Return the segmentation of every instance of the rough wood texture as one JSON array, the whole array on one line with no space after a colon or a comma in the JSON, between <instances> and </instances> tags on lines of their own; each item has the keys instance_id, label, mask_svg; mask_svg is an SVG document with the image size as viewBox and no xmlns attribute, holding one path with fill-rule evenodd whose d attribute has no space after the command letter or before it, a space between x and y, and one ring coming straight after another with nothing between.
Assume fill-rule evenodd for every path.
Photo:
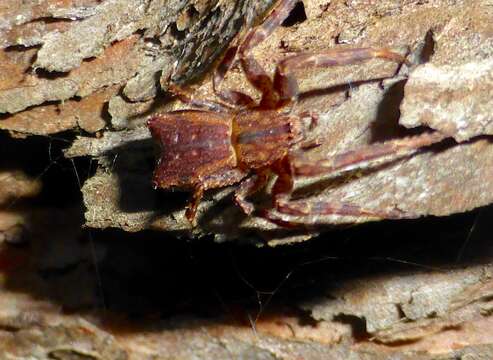
<instances>
[{"instance_id":1,"label":"rough wood texture","mask_svg":"<svg viewBox=\"0 0 493 360\"><path fill-rule=\"evenodd\" d=\"M315 91L320 95L302 99L297 107L299 111L315 109L321 113L318 133L324 140L324 145L312 151L308 159L321 158L366 144L408 134L403 127L425 126L439 130L462 144L450 141L403 159L389 159L386 166L370 165L366 170L345 175L336 181L318 178L317 183L302 181L297 184L300 194L311 194L323 200L347 201L366 208L383 209L394 207L418 216L433 215L441 216L466 211L492 203L493 185L490 169L493 161L493 148L489 139L476 139L480 135L491 134L492 55L493 47L491 40L493 13L487 1L463 2L433 1L423 4L419 1L351 2L327 2L311 0L305 2L306 20L293 26L280 28L254 51L256 57L267 69L272 69L276 61L293 52L315 51L344 46L387 46L407 54L412 65L399 67L375 61L356 66L301 71L297 73L302 91ZM119 132L106 131L101 138L79 137L65 155L71 157L89 155L98 159L102 167L83 186L87 224L95 228L118 227L131 231L146 229L185 231L191 229L184 215L184 201L169 200L149 188L153 154L148 132L141 126L147 114L179 108L183 105L149 101L129 103L118 97L113 97L108 104L113 126L126 129ZM229 239L254 231L272 244L302 240L311 237L305 231L298 235L280 231L265 221L252 217L245 217L231 202L231 189L210 193L199 209L200 219L196 234L213 233L220 239ZM328 216L308 220L319 225L363 222L375 219ZM240 72L236 71L228 77L224 86L237 87L255 96L254 90L248 88ZM212 97L210 82L207 77L196 85L195 96ZM330 92L318 90L333 87Z\"/></svg>"},{"instance_id":2,"label":"rough wood texture","mask_svg":"<svg viewBox=\"0 0 493 360\"><path fill-rule=\"evenodd\" d=\"M69 13L70 5L47 1L36 7L29 8L13 0L3 8L7 19L1 28L0 35L3 39L1 67L4 78L0 83L0 113L16 113L35 105L40 105L47 101L62 101L75 97L85 97L113 84L118 84L127 100L134 101L149 100L155 96L158 85L157 78L163 76L163 84L167 83L169 75L173 72L173 80L177 82L199 76L211 63L235 35L244 23L250 25L255 17L264 12L271 2L233 1L217 2L176 0L172 1L130 0L126 1L106 1L98 5L93 1L79 1ZM15 127L16 121L2 124L1 128L25 133L48 134L65 130L69 128L48 128L43 132ZM49 25L32 32L28 25L35 21ZM24 26L24 35L11 35ZM40 49L23 47L37 45ZM67 25L67 18L73 20ZM109 99L101 99L105 104ZM65 21L56 21L59 17Z\"/></svg>"},{"instance_id":3,"label":"rough wood texture","mask_svg":"<svg viewBox=\"0 0 493 360\"><path fill-rule=\"evenodd\" d=\"M391 224L370 224L362 235L356 229L288 247L235 249L231 243L215 244L208 251L196 251L204 243L174 238L191 230L182 213L186 198L154 191L149 184L156 151L143 124L150 113L182 107L181 103L167 103L163 91L170 81L182 84L194 80L196 93L212 97L207 68L240 29L244 19L249 25L271 2L243 1L88 0L23 2L6 0L0 7L0 127L15 136L51 135L70 130L79 133L64 154L77 162L81 156L97 161L97 169L74 165L79 174L89 174L82 187L85 219L79 202L69 199L62 207L30 200L44 191L38 174L28 173L39 159L39 147L28 151L24 168L15 166L21 146L5 146L7 134L1 133L2 159L10 162L0 170L0 358L13 359L217 359L238 358L271 359L493 359L492 316L493 273L490 229L491 207L464 217L445 219L435 231L414 232L423 222L406 222L389 234ZM307 20L279 29L254 52L261 63L268 68L288 53L345 46L388 46L408 55L412 65L399 67L375 61L355 67L298 72L303 91L337 87L301 101L298 110L317 109L322 113L319 130L327 142L309 155L316 158L412 132L403 129L422 125L442 131L461 143L452 140L412 156L338 178L298 184L300 192L326 199L344 199L378 208L394 205L418 215L449 215L493 203L493 147L491 143L493 20L491 1L394 1L304 0ZM254 218L246 218L231 204L230 189L210 193L200 209L202 216L194 235L213 233L216 240L239 238L250 243L262 236L271 245L312 238L317 231L286 231ZM236 69L223 85L240 88L254 95ZM313 220L324 225L369 221L335 216ZM121 229L131 232L148 229L160 230L130 235L121 231L83 231L83 227ZM49 157L48 167L55 167L62 157L51 158L51 139ZM469 224L459 231L454 225L457 220Z\"/></svg>"},{"instance_id":4,"label":"rough wood texture","mask_svg":"<svg viewBox=\"0 0 493 360\"><path fill-rule=\"evenodd\" d=\"M1 179L8 181L14 190L2 195L0 199L16 198L25 204L0 213L0 349L4 359L127 359L131 360L164 359L355 359L359 360L404 359L488 359L493 356L492 311L493 278L492 251L489 230L490 208L474 226L475 232L467 251L468 267L442 255L446 252L455 255L455 245L464 246L464 237L456 234L451 221L426 234L421 242L417 235L408 237L400 233L412 233L409 228L398 227L389 236L391 241L382 246L386 236L374 231L362 231L363 237L353 233L319 240L316 248L296 246L285 248L290 254L275 249L222 249L215 243L211 254L195 251L193 260L190 256L191 248L169 245L183 241L149 234L123 239L122 233L100 232L89 238L82 236L77 209L26 207L25 199L34 195L40 186L24 175L4 172ZM16 242L12 228L29 224L29 241ZM263 277L279 276L270 288L259 286ZM337 252L345 248L350 257L338 259ZM283 265L278 261L283 255L294 259ZM356 249L369 242L373 243L362 253ZM385 256L393 253L403 255L403 260ZM266 255L265 250L274 250L275 256ZM246 250L245 262L237 262ZM420 264L404 260L415 258ZM347 237L360 238L349 242ZM260 270L259 277L251 276Z\"/></svg>"}]
</instances>

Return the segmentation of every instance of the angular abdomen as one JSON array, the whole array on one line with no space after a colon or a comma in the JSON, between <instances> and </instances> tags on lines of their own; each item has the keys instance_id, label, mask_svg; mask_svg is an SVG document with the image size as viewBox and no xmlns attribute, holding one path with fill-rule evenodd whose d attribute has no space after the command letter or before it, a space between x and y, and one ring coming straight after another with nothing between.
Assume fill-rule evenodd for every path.
<instances>
[{"instance_id":1,"label":"angular abdomen","mask_svg":"<svg viewBox=\"0 0 493 360\"><path fill-rule=\"evenodd\" d=\"M226 114L192 110L185 110L154 116L148 122L148 126L154 139L160 144L162 152L154 173L153 185L163 188L175 187L186 188L191 188L213 175L219 172L234 168L236 164L236 157L231 142L231 121Z\"/></svg>"}]
</instances>

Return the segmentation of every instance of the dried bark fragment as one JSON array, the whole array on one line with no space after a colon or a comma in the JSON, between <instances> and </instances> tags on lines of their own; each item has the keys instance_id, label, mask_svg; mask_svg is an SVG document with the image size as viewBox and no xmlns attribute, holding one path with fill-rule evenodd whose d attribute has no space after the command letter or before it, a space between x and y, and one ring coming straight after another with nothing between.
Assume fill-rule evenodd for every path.
<instances>
[{"instance_id":1,"label":"dried bark fragment","mask_svg":"<svg viewBox=\"0 0 493 360\"><path fill-rule=\"evenodd\" d=\"M3 91L14 89L22 86L25 81L29 82L30 76L29 71L32 60L36 53L35 48L20 52L11 52L4 50L0 50L0 90Z\"/></svg>"},{"instance_id":2,"label":"dried bark fragment","mask_svg":"<svg viewBox=\"0 0 493 360\"><path fill-rule=\"evenodd\" d=\"M454 138L458 141L466 141L477 135L493 135L493 117L491 113L492 107L491 100L493 96L493 57L488 60L474 61L460 65L445 65L439 66L432 64L423 65L413 71L406 85L404 101L401 106L402 116L399 122L408 127L414 127L424 125L440 131Z\"/></svg>"},{"instance_id":3,"label":"dried bark fragment","mask_svg":"<svg viewBox=\"0 0 493 360\"><path fill-rule=\"evenodd\" d=\"M5 89L0 91L0 112L15 113L34 105L38 105L47 101L66 100L76 96L84 97L103 87L119 83L133 75L140 61L139 54L140 50L136 45L137 37L131 37L121 42L117 43L108 49L103 56L85 64L73 71L67 77L60 77L53 80L43 79L33 76L27 76L19 87ZM99 77L93 77L96 71Z\"/></svg>"},{"instance_id":4,"label":"dried bark fragment","mask_svg":"<svg viewBox=\"0 0 493 360\"><path fill-rule=\"evenodd\" d=\"M114 129L117 130L133 129L137 127L143 128L144 126L149 112L154 110L159 111L159 108L156 108L156 101L152 100L139 102L130 102L126 100L121 96L115 96L108 102L108 112L111 117L111 124ZM118 133L116 133L117 137Z\"/></svg>"},{"instance_id":5,"label":"dried bark fragment","mask_svg":"<svg viewBox=\"0 0 493 360\"><path fill-rule=\"evenodd\" d=\"M300 71L297 75L302 89L308 91L339 85L330 95L302 99L296 111L316 109L322 113L318 135L324 138L324 145L310 153L308 159L315 159L401 134L396 122L414 126L419 124L434 127L460 140L490 133L488 112L491 105L488 100L491 79L487 76L475 81L466 73L467 64L483 64L489 75L491 11L482 1L452 4L437 0L428 4L383 2L374 7L356 3L334 2L326 6L319 1L305 2L307 20L292 27L280 28L253 52L262 65L271 69L276 61L290 52L310 50L319 51L338 43L349 43L353 46L386 46L411 52L410 59L418 63L427 61L431 63L410 68L402 67L397 78L382 83L384 88L363 82L395 75L395 65L372 62L358 66L337 69ZM176 108L179 104L168 105L153 101L158 89L157 76L165 88L169 76L178 81L200 67L201 58L211 55L199 40L213 34L212 39L225 39L234 33L235 25L221 19L228 14L239 19L246 3L221 7L194 4L198 14L177 2L167 26L153 17L147 18L145 36L155 36L159 29L166 29L157 45L135 36L106 49L104 55L75 69L66 77L51 79L26 78L25 71L31 66L28 53L22 58L11 58L15 77L6 80L3 89L5 110L15 111L45 100L47 94L61 100L76 94L83 97L115 82L122 86L122 96L111 96L111 89L96 102L99 110L107 100L112 126L120 129L141 127L150 113ZM306 181L299 181L300 192L315 193L322 200L345 200L378 208L397 207L417 216L433 214L442 215L468 210L491 202L489 180L481 182L476 179L490 179L485 166L491 162L489 142L445 147L443 152L422 154L394 162L390 165L365 171L363 177L347 179L344 184L321 181L311 185ZM121 216L117 223L134 230L150 227L161 229L187 229L188 225L174 203L161 204L159 194L148 190L146 182L152 169L152 146L145 136L146 129L136 129L136 137L125 132L104 138L120 140L79 139L76 149L67 151L68 156L94 154L93 147L105 150L96 154L106 171L99 171L93 181L109 192L107 198L115 201L112 212L98 219L101 197L93 196L94 187L83 187L92 227L111 226L111 216ZM89 131L97 131L105 124L100 114L93 125L75 121L71 114L84 108L82 119L93 117L96 113L69 100L66 107L68 116L57 116L59 122L26 121L25 119L40 119L45 108L56 110L56 104L29 109L3 120L1 128L28 133L50 133L79 126ZM198 232L212 232L226 238L238 235L238 222L242 222L242 229L271 229L269 224L254 218L245 219L229 205L219 211L215 202L229 195L231 189L224 189L206 200L200 210L205 217ZM425 124L419 113L431 102L430 109L446 114L436 102L423 97L444 93L454 92L454 101L441 97L448 104L468 115L468 124L461 135L453 126L459 119L445 121L435 116ZM462 74L453 76L444 89L413 87L423 70L435 67L449 72L459 70ZM131 219L124 207L127 181L116 181L114 172L123 179L139 179L133 189L147 195L133 209L146 209L142 214L132 213ZM104 69L121 69L124 54L138 60L121 73L109 71L94 83L88 80L98 63ZM238 72L233 72L222 86L237 87L255 95ZM313 223L348 223L371 220L333 217L307 219ZM206 78L196 90L197 96L211 97L210 83ZM71 39L76 29L86 29L90 17L75 25L64 37ZM109 14L108 8L97 8L100 17L113 15L120 19L126 19L122 13ZM352 26L361 29L352 39L342 32ZM178 53L185 54L184 59L173 68L170 64ZM202 18L209 10L213 13L211 22L205 23ZM17 87L25 82L36 84L35 89ZM107 29L110 39L119 32L114 29ZM180 43L180 31L191 34ZM399 120L399 103L403 96L402 115ZM159 209L160 216L151 216L151 209ZM315 37L313 29L326 29ZM94 104L89 97L79 103ZM460 169L460 179L450 169ZM226 29L228 34L221 37L218 33ZM462 97L468 91L469 103ZM466 188L466 193L462 195L457 190ZM165 13L154 12L158 18ZM146 164L135 168L134 163ZM55 86L59 94L51 92Z\"/></svg>"},{"instance_id":6,"label":"dried bark fragment","mask_svg":"<svg viewBox=\"0 0 493 360\"><path fill-rule=\"evenodd\" d=\"M96 0L83 0L69 1L47 0L36 3L26 3L13 0L4 0L0 9L0 48L17 45L31 46L40 43L42 34L46 33L47 30L59 29L63 29L63 22L55 22L54 26L46 19L50 18L75 20L84 18L92 15L95 6L100 2Z\"/></svg>"},{"instance_id":7,"label":"dried bark fragment","mask_svg":"<svg viewBox=\"0 0 493 360\"><path fill-rule=\"evenodd\" d=\"M75 13L86 11L99 3L99 0L66 0L62 1L58 0L44 0L35 4L19 2L14 0L5 0L2 5L0 15L4 21L2 29L11 24L22 24L37 19L49 17L51 16L59 18L65 17L70 18Z\"/></svg>"},{"instance_id":8,"label":"dried bark fragment","mask_svg":"<svg viewBox=\"0 0 493 360\"><path fill-rule=\"evenodd\" d=\"M430 63L419 66L411 75L405 90L406 94L402 107L402 115L401 122L406 126L426 125L444 132L460 141L467 140L474 136L485 134L491 134L492 129L491 120L491 98L493 94L493 73L491 60L493 56L493 43L491 39L493 28L491 21L493 14L489 7L481 7L477 9L466 9L464 16L453 18L438 31L434 32L431 40L434 48ZM421 103L420 107L412 106L417 102Z\"/></svg>"},{"instance_id":9,"label":"dried bark fragment","mask_svg":"<svg viewBox=\"0 0 493 360\"><path fill-rule=\"evenodd\" d=\"M80 137L75 140L71 147L66 150L65 156L69 157L88 156L98 157L110 152L115 148L123 147L129 143L136 142L143 140L149 140L149 134L146 128L141 128L131 131L112 132L105 133L101 138L89 140L84 137Z\"/></svg>"},{"instance_id":10,"label":"dried bark fragment","mask_svg":"<svg viewBox=\"0 0 493 360\"><path fill-rule=\"evenodd\" d=\"M397 122L408 122L410 109L419 113L423 108L424 97L440 93L438 87L425 92L412 91L415 82L423 68L447 66L463 72L452 77L447 87L459 93L472 85L469 103L461 96L448 104L464 109L474 101L475 107L469 110L469 136L488 134L489 125L484 123L492 102L487 101L491 79L487 77L471 83L467 74L467 63L488 64L490 44L489 29L491 11L483 1L464 4L436 0L426 4L412 1L404 3L382 2L374 7L357 3L333 2L326 6L318 1L305 2L307 20L295 26L280 28L254 50L254 54L262 65L269 69L288 52L321 51L343 41L339 38L344 30L358 23L362 30L353 38L343 40L354 46L386 46L403 51L410 51L409 59L418 64L427 61L431 63L397 69L395 65L374 61L362 65L323 70L302 70L296 73L303 91L315 91L337 84L334 91L316 97L302 98L294 111L315 110L321 112L319 128L315 131L325 142L308 154L307 159L318 159L374 142L406 134ZM493 157L490 141L482 141L460 144L449 142L403 159L390 159L386 166L369 166L358 174L348 174L335 179L299 180L298 195L308 194L324 201L347 201L369 208L379 209L398 208L415 216L442 215L465 211L491 203L493 190L490 172ZM139 140L124 141L127 131L109 138L117 139L114 150L104 139L78 139L77 150L68 150L67 156L82 155L85 149L104 148L107 154L97 153L104 169L83 187L90 225L96 227L110 226L112 216L129 231L150 228L165 230L183 230L190 229L175 201L166 203L148 193L145 181L150 177L152 158L150 144L140 137L146 130L138 130ZM229 188L215 193L210 193L198 211L204 216L196 233L214 233L220 240L236 237L245 232L255 231L275 244L296 240L304 240L316 233L276 232L271 224L253 217L245 218L231 202ZM144 123L145 116L136 114L141 110L144 114L177 108L180 104L151 107L150 103L125 104L123 99L113 98L110 102L110 110L119 126L138 126ZM129 213L120 205L133 197L128 197L127 181L117 181L118 176L140 180L130 189L147 195L133 209L146 209L138 216L135 212ZM362 222L376 219L328 216L307 219L309 223L321 225ZM255 96L238 70L233 71L222 86L240 89ZM206 78L195 90L195 97L212 98L211 83ZM106 197L121 202L111 207L111 212L102 211L104 204L95 189L102 189ZM140 150L130 157L126 155L135 144ZM474 32L477 36L476 46L469 46ZM149 210L157 206L159 215L152 216ZM445 131L445 125L425 124ZM119 170L111 174L115 157ZM267 204L269 198L260 196L258 200ZM135 163L148 165L136 168ZM476 97L483 89L488 92ZM133 118L133 125L127 120Z\"/></svg>"},{"instance_id":11,"label":"dried bark fragment","mask_svg":"<svg viewBox=\"0 0 493 360\"><path fill-rule=\"evenodd\" d=\"M489 6L479 1L466 5L454 6L449 9L417 10L421 22L413 22L409 16L401 16L398 20L404 30L414 37L427 26L428 31L420 55L416 59L427 64L418 65L410 74L405 87L405 95L401 107L402 116L399 121L405 126L412 127L423 125L439 130L453 137L458 141L465 141L477 135L491 134L491 115L492 79L491 60L493 56L492 25L493 14ZM391 32L390 38L402 37L402 32ZM370 38L379 38L374 29L370 34ZM380 27L391 25L385 22Z\"/></svg>"},{"instance_id":12,"label":"dried bark fragment","mask_svg":"<svg viewBox=\"0 0 493 360\"><path fill-rule=\"evenodd\" d=\"M51 71L66 72L79 67L84 59L101 55L105 48L115 41L121 41L141 28L141 22L149 5L149 1L141 0L125 1L125 2L110 0L98 5L94 15L87 19L74 25L68 30L62 33L58 32L51 32L44 36L43 45L38 54L34 67L41 68Z\"/></svg>"},{"instance_id":13,"label":"dried bark fragment","mask_svg":"<svg viewBox=\"0 0 493 360\"><path fill-rule=\"evenodd\" d=\"M118 92L119 88L117 86L113 86L85 97L78 101L74 100L69 100L60 104L43 105L32 109L17 113L0 121L0 129L8 130L18 133L43 135L56 133L73 129L78 126L85 131L92 133L101 130L106 126L106 122L104 118L104 111L108 100Z\"/></svg>"},{"instance_id":14,"label":"dried bark fragment","mask_svg":"<svg viewBox=\"0 0 493 360\"><path fill-rule=\"evenodd\" d=\"M6 48L17 46L28 47L36 46L42 43L43 36L48 32L57 31L62 32L69 28L70 23L66 21L61 20L59 21L46 23L41 21L36 21L25 24L15 26L10 30L0 34L0 41L3 41L3 47Z\"/></svg>"},{"instance_id":15,"label":"dried bark fragment","mask_svg":"<svg viewBox=\"0 0 493 360\"><path fill-rule=\"evenodd\" d=\"M464 322L473 314L463 311L464 305L475 304L476 309L474 313L477 319L481 319L480 308L488 302L484 297L491 293L491 283L489 279L489 272L483 268L479 267L473 269L450 271L446 273L434 272L419 274L413 273L408 275L400 273L395 275L369 279L362 278L345 284L329 295L335 300L327 300L327 297L312 300L303 306L311 311L314 318L318 320L332 320L340 314L352 315L366 319L366 330L378 340L388 343L413 340L423 338L430 334L440 332L443 328ZM472 297L466 298L466 294L470 294L473 289L478 292L477 288L482 289Z\"/></svg>"},{"instance_id":16,"label":"dried bark fragment","mask_svg":"<svg viewBox=\"0 0 493 360\"><path fill-rule=\"evenodd\" d=\"M132 115L142 118L157 96L160 87L166 88L172 71L174 81L185 81L190 78L199 76L215 59L244 24L250 24L271 5L272 1L231 0L219 3L196 1L190 4L185 1L135 0L95 2L82 0L77 2L56 2L46 1L39 4L21 5L17 2L10 2L2 10L8 19L0 27L0 42L6 48L0 54L0 74L5 74L5 78L0 77L0 113L14 113L25 111L20 117L14 117L2 125L4 129L15 131L19 129L26 134L48 134L74 128L81 124L65 117L53 116L44 119L41 127L37 121L28 122L24 119L37 119L44 110L32 108L38 105L47 106L48 112L51 108L49 102L71 100L75 97L85 97L114 84L120 85L123 97L112 97L119 105L107 114L107 106L92 125L82 126L83 130L93 132L101 129L103 121L115 114L111 124L120 129L132 122ZM27 49L22 46L40 45L40 49L36 48ZM80 107L74 106L69 112L81 111ZM134 108L133 112L126 112L123 108ZM82 119L94 114L81 114ZM76 102L67 102L66 109Z\"/></svg>"},{"instance_id":17,"label":"dried bark fragment","mask_svg":"<svg viewBox=\"0 0 493 360\"><path fill-rule=\"evenodd\" d=\"M188 315L164 318L126 319L110 311L97 310L85 313L61 311L61 307L43 299L46 295L51 298L62 289L65 294L74 292L74 288L88 290L86 275L93 275L86 266L68 268L64 274L52 275L50 287L44 279L30 274L37 269L24 266L21 271L7 272L2 267L2 275L8 275L2 285L0 320L0 348L9 358L20 359L34 355L41 359L72 357L116 359L177 358L183 359L236 358L245 357L275 359L372 359L377 360L390 358L427 360L488 357L492 352L491 316L481 310L491 306L492 283L491 279L492 265L478 265L463 269L448 269L346 280L335 284L332 279L317 284L322 290L326 285L328 297L323 295L302 304L318 321L309 322L301 317L272 309L253 324L242 323L235 313L199 319ZM365 318L370 334L363 338L357 338L350 324L343 321L341 315ZM59 304L68 305L74 299L64 296ZM397 307L404 307L404 316L397 311ZM44 269L52 269L56 262L49 266Z\"/></svg>"}]
</instances>

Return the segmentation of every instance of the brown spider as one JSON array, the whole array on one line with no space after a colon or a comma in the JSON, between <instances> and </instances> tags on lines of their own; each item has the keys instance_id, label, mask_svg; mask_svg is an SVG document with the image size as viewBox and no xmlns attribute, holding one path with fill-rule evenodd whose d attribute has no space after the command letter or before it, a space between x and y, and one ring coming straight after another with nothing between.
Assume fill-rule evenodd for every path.
<instances>
[{"instance_id":1,"label":"brown spider","mask_svg":"<svg viewBox=\"0 0 493 360\"><path fill-rule=\"evenodd\" d=\"M277 64L273 80L249 53L252 49L272 33L274 29L282 23L299 0L281 0L262 24L249 31L239 46L230 48L216 70L213 79L213 89L221 102L195 100L179 89L172 90L184 102L201 109L175 111L153 116L147 123L153 137L161 146L162 154L155 169L153 183L156 188L177 188L194 191L186 215L190 222L194 222L196 211L205 190L240 183L234 194L234 201L247 214L251 214L255 208L246 198L263 188L273 175L278 175L272 189L272 209L260 213L265 218L284 226L295 225L278 217L273 212L298 216L337 214L355 216L374 216L386 218L398 218L407 216L393 208L387 211L373 211L345 203L331 203L309 200L290 200L295 177L312 177L327 174L390 155L406 153L442 140L443 136L438 133L426 133L418 136L374 144L318 161L307 162L302 154L311 145L306 139L303 121L307 114L293 114L285 108L296 102L298 94L297 80L290 74L292 70L307 67L326 67L351 64L375 58L404 62L404 57L386 49L364 48L331 50L320 53L303 53L287 57ZM233 90L217 90L219 85L237 57L249 83L261 92L261 100L257 103L249 95ZM312 124L316 124L316 115L311 114Z\"/></svg>"}]
</instances>

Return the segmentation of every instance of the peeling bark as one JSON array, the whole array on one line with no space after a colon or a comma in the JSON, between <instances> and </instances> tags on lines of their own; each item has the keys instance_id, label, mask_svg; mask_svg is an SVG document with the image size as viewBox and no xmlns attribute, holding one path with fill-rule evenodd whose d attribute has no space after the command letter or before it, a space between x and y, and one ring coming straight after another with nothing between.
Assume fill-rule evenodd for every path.
<instances>
[{"instance_id":1,"label":"peeling bark","mask_svg":"<svg viewBox=\"0 0 493 360\"><path fill-rule=\"evenodd\" d=\"M72 131L60 156L52 157L50 140L47 167L34 175L15 166L19 147L2 147L2 159L10 162L0 168L0 353L11 359L209 359L213 358L310 359L493 359L493 287L489 223L491 207L464 216L472 222L458 235L451 217L440 229L411 236L418 221L405 224L382 246L389 228L381 224L369 224L370 234L332 232L310 242L305 241L334 226L368 222L376 219L333 216L306 219L313 229L284 230L255 217L245 217L231 201L232 187L209 193L199 209L199 226L192 230L183 213L187 197L152 190L150 180L156 153L144 121L152 114L182 108L182 103L169 101L165 93L170 82L191 87L197 97L213 98L210 75L212 64L236 36L252 26L273 3L249 0L205 1L199 0L51 1L23 2L7 0L0 7L0 125L2 141L9 135L31 139ZM491 141L493 104L493 9L490 1L407 0L347 1L304 0L306 19L280 28L254 50L255 58L271 72L276 62L291 53L341 47L384 46L407 55L410 64L401 66L375 61L355 66L321 70L301 69L297 74L302 91L316 93L316 97L302 96L295 111L319 110L321 123L315 132L325 143L308 154L306 159L320 159L365 145L414 133L410 128L436 129L451 139L404 158L389 158L385 164L367 164L354 172L297 183L297 195L328 201L344 201L374 209L398 208L417 217L453 215L493 204L493 146ZM43 202L42 174L63 162L57 175L75 171L78 180L69 179L84 198L59 206ZM243 253L252 252L240 261L234 256L233 238L250 244L273 245L301 242L290 247L239 250ZM258 97L236 67L221 86L239 89ZM222 244L197 254L195 246L205 246L199 237L208 234ZM254 199L260 206L270 203L268 191ZM37 147L25 156L35 162L40 161ZM88 160L91 164L79 169L75 162ZM458 261L465 254L473 254L468 263ZM440 263L442 253L454 253Z\"/></svg>"},{"instance_id":2,"label":"peeling bark","mask_svg":"<svg viewBox=\"0 0 493 360\"><path fill-rule=\"evenodd\" d=\"M397 208L419 217L430 215L440 216L463 212L492 203L492 185L490 171L492 156L489 139L476 140L477 136L490 134L491 92L490 62L491 58L491 9L482 2L453 4L437 1L424 5L413 2L380 2L374 7L357 3L347 5L337 2L324 6L320 1L305 2L306 21L291 27L280 28L254 51L256 57L268 70L288 52L317 51L339 46L387 46L407 54L413 65L398 68L393 64L374 61L360 65L323 70L304 70L297 73L302 91L321 92L317 97L302 97L295 111L314 110L320 111L320 125L314 134L323 139L323 145L309 153L307 160L318 159L376 142L407 134L399 124L409 127L423 126L441 131L458 141L430 148L404 159L389 159L386 166L368 166L358 174L345 174L338 183L323 179L298 181L298 192L311 194L324 201L345 201L371 209ZM84 187L88 225L97 228L116 226L132 231L148 228L175 231L185 231L191 228L184 217L184 208L176 209L176 203L160 203L147 186L151 170L152 154L149 141L141 127L148 114L179 108L180 104L144 102L126 105L122 99L112 98L109 107L115 126L136 129L113 134L107 133L100 139L79 138L67 152L67 156L98 155L103 167ZM264 220L244 216L233 206L215 206L221 198L228 205L231 188L209 195L198 210L202 216L195 234L213 233L220 239L235 238L253 230L272 244L304 240L310 237L307 233L282 235ZM375 219L333 216L304 219L318 225L357 223ZM226 80L225 86L241 89L255 96L239 72L234 70ZM195 87L197 97L212 97L210 81L206 78ZM120 206L133 201L139 211L130 213ZM335 86L335 90L325 93L317 90ZM138 201L127 193L143 194ZM113 199L111 208L103 199ZM348 34L350 29L359 29L358 33ZM140 151L128 155L134 146ZM93 150L105 148L105 155ZM118 157L116 171L112 163Z\"/></svg>"}]
</instances>

